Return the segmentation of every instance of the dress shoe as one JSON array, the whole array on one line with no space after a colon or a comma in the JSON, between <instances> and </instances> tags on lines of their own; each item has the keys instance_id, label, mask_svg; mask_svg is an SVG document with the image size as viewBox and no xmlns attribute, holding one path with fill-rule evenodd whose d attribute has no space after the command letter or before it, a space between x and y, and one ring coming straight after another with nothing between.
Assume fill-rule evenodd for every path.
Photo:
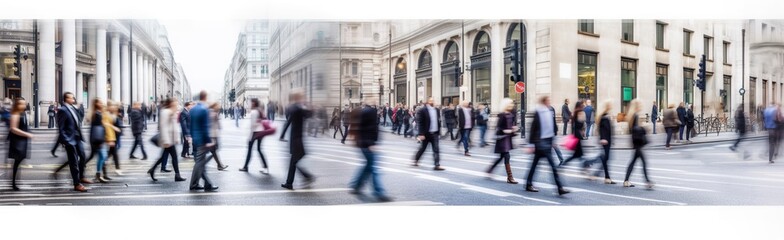
<instances>
[{"instance_id":1,"label":"dress shoe","mask_svg":"<svg viewBox=\"0 0 784 240\"><path fill-rule=\"evenodd\" d=\"M51 155L55 158L59 157L55 154L55 151L51 151Z\"/></svg>"},{"instance_id":2,"label":"dress shoe","mask_svg":"<svg viewBox=\"0 0 784 240\"><path fill-rule=\"evenodd\" d=\"M145 156L140 160L147 160L149 159Z\"/></svg>"},{"instance_id":3,"label":"dress shoe","mask_svg":"<svg viewBox=\"0 0 784 240\"><path fill-rule=\"evenodd\" d=\"M150 170L147 172L150 176L153 181L158 181L154 176L154 170L150 169L152 170Z\"/></svg>"},{"instance_id":4,"label":"dress shoe","mask_svg":"<svg viewBox=\"0 0 784 240\"><path fill-rule=\"evenodd\" d=\"M19 189L18 187L14 185L15 186L12 186L13 191L20 191L20 187Z\"/></svg>"},{"instance_id":5,"label":"dress shoe","mask_svg":"<svg viewBox=\"0 0 784 240\"><path fill-rule=\"evenodd\" d=\"M95 180L101 183L108 183L108 181L104 178L103 178L101 173L97 173L95 177Z\"/></svg>"},{"instance_id":6,"label":"dress shoe","mask_svg":"<svg viewBox=\"0 0 784 240\"><path fill-rule=\"evenodd\" d=\"M563 188L559 188L558 190L558 194L560 195L564 195L569 193L572 192Z\"/></svg>"},{"instance_id":7,"label":"dress shoe","mask_svg":"<svg viewBox=\"0 0 784 240\"><path fill-rule=\"evenodd\" d=\"M132 155L128 158L131 159L138 159L138 158Z\"/></svg>"},{"instance_id":8,"label":"dress shoe","mask_svg":"<svg viewBox=\"0 0 784 240\"><path fill-rule=\"evenodd\" d=\"M107 175L108 174L103 174L102 177L106 180L110 181L112 180L114 180Z\"/></svg>"},{"instance_id":9,"label":"dress shoe","mask_svg":"<svg viewBox=\"0 0 784 240\"><path fill-rule=\"evenodd\" d=\"M623 186L626 187L636 187L628 181L624 181Z\"/></svg>"},{"instance_id":10,"label":"dress shoe","mask_svg":"<svg viewBox=\"0 0 784 240\"><path fill-rule=\"evenodd\" d=\"M175 181L178 182L185 181L186 179L187 178L183 178L179 176L175 176Z\"/></svg>"},{"instance_id":11,"label":"dress shoe","mask_svg":"<svg viewBox=\"0 0 784 240\"><path fill-rule=\"evenodd\" d=\"M446 169L440 166L436 166L432 169L435 171L443 171Z\"/></svg>"},{"instance_id":12,"label":"dress shoe","mask_svg":"<svg viewBox=\"0 0 784 240\"><path fill-rule=\"evenodd\" d=\"M225 166L219 166L218 169L219 171L223 171L229 167L228 165L223 165Z\"/></svg>"},{"instance_id":13,"label":"dress shoe","mask_svg":"<svg viewBox=\"0 0 784 240\"><path fill-rule=\"evenodd\" d=\"M525 190L529 192L539 192L539 189L536 188L531 185L528 186L527 185Z\"/></svg>"},{"instance_id":14,"label":"dress shoe","mask_svg":"<svg viewBox=\"0 0 784 240\"><path fill-rule=\"evenodd\" d=\"M385 196L381 195L383 196L378 196L377 199L379 202L389 202L393 201L393 199L387 196Z\"/></svg>"},{"instance_id":15,"label":"dress shoe","mask_svg":"<svg viewBox=\"0 0 784 240\"><path fill-rule=\"evenodd\" d=\"M291 190L293 190L293 186L291 185L285 184L281 184L281 187Z\"/></svg>"},{"instance_id":16,"label":"dress shoe","mask_svg":"<svg viewBox=\"0 0 784 240\"><path fill-rule=\"evenodd\" d=\"M192 186L188 189L192 191L200 190L204 190L204 187L200 186Z\"/></svg>"},{"instance_id":17,"label":"dress shoe","mask_svg":"<svg viewBox=\"0 0 784 240\"><path fill-rule=\"evenodd\" d=\"M517 184L520 182L518 182L512 177L508 177L507 182L507 183L512 184Z\"/></svg>"},{"instance_id":18,"label":"dress shoe","mask_svg":"<svg viewBox=\"0 0 784 240\"><path fill-rule=\"evenodd\" d=\"M206 192L213 192L217 191L219 187L217 186L205 186L204 189Z\"/></svg>"},{"instance_id":19,"label":"dress shoe","mask_svg":"<svg viewBox=\"0 0 784 240\"><path fill-rule=\"evenodd\" d=\"M74 190L76 191L83 192L87 192L87 190L83 185L79 184L79 185L74 186Z\"/></svg>"},{"instance_id":20,"label":"dress shoe","mask_svg":"<svg viewBox=\"0 0 784 240\"><path fill-rule=\"evenodd\" d=\"M161 172L173 172L171 170L165 169L161 169Z\"/></svg>"},{"instance_id":21,"label":"dress shoe","mask_svg":"<svg viewBox=\"0 0 784 240\"><path fill-rule=\"evenodd\" d=\"M469 156L470 157L471 156L467 151L466 153L465 151L464 156Z\"/></svg>"},{"instance_id":22,"label":"dress shoe","mask_svg":"<svg viewBox=\"0 0 784 240\"><path fill-rule=\"evenodd\" d=\"M246 172L248 172L248 169L246 168L242 168L240 169L239 170L239 171Z\"/></svg>"},{"instance_id":23,"label":"dress shoe","mask_svg":"<svg viewBox=\"0 0 784 240\"><path fill-rule=\"evenodd\" d=\"M604 184L615 184L617 183L608 178L607 178L604 180Z\"/></svg>"},{"instance_id":24,"label":"dress shoe","mask_svg":"<svg viewBox=\"0 0 784 240\"><path fill-rule=\"evenodd\" d=\"M81 178L80 181L82 183L88 184L92 184L93 182L86 178Z\"/></svg>"}]
</instances>

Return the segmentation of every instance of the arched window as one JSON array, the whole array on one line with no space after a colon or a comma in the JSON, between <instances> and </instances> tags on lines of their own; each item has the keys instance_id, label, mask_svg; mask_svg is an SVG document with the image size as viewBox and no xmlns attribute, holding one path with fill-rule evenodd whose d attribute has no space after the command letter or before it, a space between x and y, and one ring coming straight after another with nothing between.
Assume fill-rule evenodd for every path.
<instances>
[{"instance_id":1,"label":"arched window","mask_svg":"<svg viewBox=\"0 0 784 240\"><path fill-rule=\"evenodd\" d=\"M406 68L407 64L404 58L398 58L397 64L395 66L395 73L397 74L406 73Z\"/></svg>"},{"instance_id":2,"label":"arched window","mask_svg":"<svg viewBox=\"0 0 784 240\"><path fill-rule=\"evenodd\" d=\"M430 55L429 51L425 50L420 55L418 65L418 69L421 69L430 68L432 63L431 55Z\"/></svg>"},{"instance_id":3,"label":"arched window","mask_svg":"<svg viewBox=\"0 0 784 240\"><path fill-rule=\"evenodd\" d=\"M519 68L519 74L523 74L525 73L524 69L526 57L525 51L526 45L526 32L525 25L521 25L520 23L514 23L510 25L506 36L505 63L505 79L510 80L512 63L509 58L508 54L513 54L510 52L514 42L517 41L519 49L517 49L519 58L518 60ZM504 97L511 98L517 102L519 101L519 95L515 91L514 82L510 81L506 81L504 88Z\"/></svg>"},{"instance_id":4,"label":"arched window","mask_svg":"<svg viewBox=\"0 0 784 240\"><path fill-rule=\"evenodd\" d=\"M480 53L489 52L490 50L490 42L489 35L485 32L484 31L480 31L476 37L474 42L474 46L473 53L476 54Z\"/></svg>"},{"instance_id":5,"label":"arched window","mask_svg":"<svg viewBox=\"0 0 784 240\"><path fill-rule=\"evenodd\" d=\"M458 45L453 41L451 41L447 44L446 49L444 55L444 62L448 62L458 60L459 56Z\"/></svg>"}]
</instances>

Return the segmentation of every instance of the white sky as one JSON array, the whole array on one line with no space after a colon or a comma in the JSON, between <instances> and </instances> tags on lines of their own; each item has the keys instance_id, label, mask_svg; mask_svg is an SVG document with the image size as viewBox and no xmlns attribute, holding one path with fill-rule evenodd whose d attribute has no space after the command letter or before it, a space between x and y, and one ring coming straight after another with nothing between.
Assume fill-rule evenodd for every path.
<instances>
[{"instance_id":1,"label":"white sky","mask_svg":"<svg viewBox=\"0 0 784 240\"><path fill-rule=\"evenodd\" d=\"M229 67L235 48L238 36L242 28L243 20L212 19L159 19L158 21L165 26L168 32L168 37L174 53L174 58L181 66L191 86L191 90L194 95L203 90L208 90L212 101L220 97L215 95L222 91L225 71Z\"/></svg>"}]
</instances>

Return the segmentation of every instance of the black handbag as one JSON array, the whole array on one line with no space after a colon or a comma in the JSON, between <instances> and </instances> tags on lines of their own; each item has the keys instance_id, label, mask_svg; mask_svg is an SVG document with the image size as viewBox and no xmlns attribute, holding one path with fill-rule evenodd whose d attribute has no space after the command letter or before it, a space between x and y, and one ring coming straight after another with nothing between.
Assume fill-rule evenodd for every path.
<instances>
[{"instance_id":1,"label":"black handbag","mask_svg":"<svg viewBox=\"0 0 784 240\"><path fill-rule=\"evenodd\" d=\"M155 135L149 140L156 146L161 146L159 145L160 133L159 133Z\"/></svg>"},{"instance_id":2,"label":"black handbag","mask_svg":"<svg viewBox=\"0 0 784 240\"><path fill-rule=\"evenodd\" d=\"M103 126L101 125L95 125L91 127L90 136L90 142L94 144L98 144L106 142L105 141L105 130Z\"/></svg>"},{"instance_id":3,"label":"black handbag","mask_svg":"<svg viewBox=\"0 0 784 240\"><path fill-rule=\"evenodd\" d=\"M631 130L632 136L633 145L638 146L643 146L648 144L648 141L646 137L646 132L644 128L638 125L637 118L636 114L632 117L634 118L633 126Z\"/></svg>"}]
</instances>

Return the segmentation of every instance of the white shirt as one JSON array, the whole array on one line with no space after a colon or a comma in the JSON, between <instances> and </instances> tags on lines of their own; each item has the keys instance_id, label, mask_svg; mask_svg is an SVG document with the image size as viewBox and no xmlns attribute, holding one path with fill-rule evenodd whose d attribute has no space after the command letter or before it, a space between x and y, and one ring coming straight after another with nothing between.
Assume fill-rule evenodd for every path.
<instances>
[{"instance_id":1,"label":"white shirt","mask_svg":"<svg viewBox=\"0 0 784 240\"><path fill-rule=\"evenodd\" d=\"M464 115L464 120L465 120L464 124L464 128L466 128L467 129L473 127L471 126L472 120L472 113L470 108L462 108Z\"/></svg>"},{"instance_id":2,"label":"white shirt","mask_svg":"<svg viewBox=\"0 0 784 240\"><path fill-rule=\"evenodd\" d=\"M430 121L430 125L429 132L434 133L434 132L438 132L437 112L435 108L431 106L427 105L426 106L426 107L429 113Z\"/></svg>"},{"instance_id":3,"label":"white shirt","mask_svg":"<svg viewBox=\"0 0 784 240\"><path fill-rule=\"evenodd\" d=\"M540 119L540 139L553 138L555 135L554 129L553 114L550 109L544 106L538 106L536 109Z\"/></svg>"}]
</instances>

